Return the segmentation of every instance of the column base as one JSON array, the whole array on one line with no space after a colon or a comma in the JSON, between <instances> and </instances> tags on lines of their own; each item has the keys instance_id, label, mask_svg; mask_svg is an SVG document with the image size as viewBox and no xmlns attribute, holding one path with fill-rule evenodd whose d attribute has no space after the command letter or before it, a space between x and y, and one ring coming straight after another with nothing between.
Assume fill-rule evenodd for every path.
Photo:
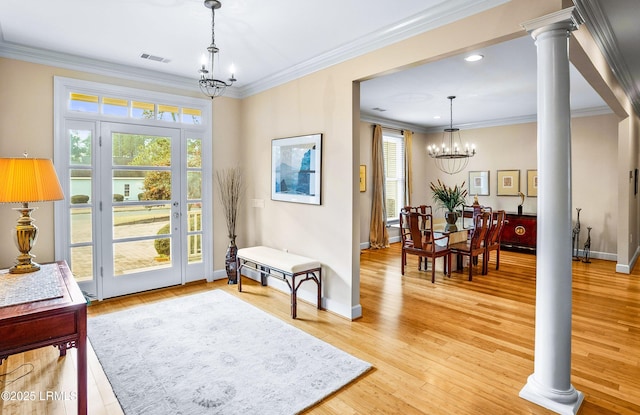
<instances>
[{"instance_id":1,"label":"column base","mask_svg":"<svg viewBox=\"0 0 640 415\"><path fill-rule=\"evenodd\" d=\"M526 384L519 393L520 397L531 402L562 415L576 415L580 406L584 399L584 395L571 386L571 390L565 391L555 390L544 387L534 379L534 375L530 375Z\"/></svg>"}]
</instances>

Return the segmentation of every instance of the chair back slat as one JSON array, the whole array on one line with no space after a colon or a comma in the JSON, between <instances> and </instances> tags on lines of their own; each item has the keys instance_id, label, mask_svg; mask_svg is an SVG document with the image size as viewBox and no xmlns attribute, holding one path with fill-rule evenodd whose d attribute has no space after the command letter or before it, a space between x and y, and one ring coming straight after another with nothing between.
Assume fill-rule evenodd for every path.
<instances>
[{"instance_id":1,"label":"chair back slat","mask_svg":"<svg viewBox=\"0 0 640 415\"><path fill-rule=\"evenodd\" d=\"M490 230L492 219L492 215L489 211L484 211L476 216L474 220L474 226L473 233L471 237L470 244L471 248L474 249L480 248L484 243L486 246L486 240Z\"/></svg>"},{"instance_id":2,"label":"chair back slat","mask_svg":"<svg viewBox=\"0 0 640 415\"><path fill-rule=\"evenodd\" d=\"M500 242L506 216L505 210L498 210L495 215L495 221L492 226L487 239L489 246L501 243Z\"/></svg>"}]
</instances>

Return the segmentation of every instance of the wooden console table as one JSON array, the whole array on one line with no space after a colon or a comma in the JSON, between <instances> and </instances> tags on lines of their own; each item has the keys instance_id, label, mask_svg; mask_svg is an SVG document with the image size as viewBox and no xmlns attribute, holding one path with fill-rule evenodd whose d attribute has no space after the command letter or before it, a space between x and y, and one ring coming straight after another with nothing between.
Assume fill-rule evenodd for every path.
<instances>
[{"instance_id":1,"label":"wooden console table","mask_svg":"<svg viewBox=\"0 0 640 415\"><path fill-rule=\"evenodd\" d=\"M51 264L45 264L53 274L53 281L57 278L59 285L59 294L54 298L44 297L40 300L18 303L0 307L0 365L10 355L46 346L53 346L59 348L61 356L65 356L67 348L77 347L77 393L78 415L87 415L87 357L86 346L87 342L86 329L87 324L86 301L64 260ZM44 270L35 273L14 275L6 271L0 271L0 278L18 278L25 275L35 277Z\"/></svg>"}]
</instances>

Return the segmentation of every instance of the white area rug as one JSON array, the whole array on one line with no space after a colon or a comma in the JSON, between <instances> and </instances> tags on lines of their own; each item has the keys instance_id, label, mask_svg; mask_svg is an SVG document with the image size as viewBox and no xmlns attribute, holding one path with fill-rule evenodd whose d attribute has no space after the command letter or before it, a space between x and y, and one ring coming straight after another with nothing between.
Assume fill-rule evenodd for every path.
<instances>
[{"instance_id":1,"label":"white area rug","mask_svg":"<svg viewBox=\"0 0 640 415\"><path fill-rule=\"evenodd\" d=\"M316 403L347 384L371 368L370 364L354 357L220 290L216 290L90 318L87 322L90 340L125 414L191 415L204 414L295 414Z\"/></svg>"}]
</instances>

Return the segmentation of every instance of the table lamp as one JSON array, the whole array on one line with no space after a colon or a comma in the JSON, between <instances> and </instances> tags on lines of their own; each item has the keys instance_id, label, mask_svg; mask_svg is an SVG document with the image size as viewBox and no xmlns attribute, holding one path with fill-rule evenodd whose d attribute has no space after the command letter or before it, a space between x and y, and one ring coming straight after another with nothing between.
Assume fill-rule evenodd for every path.
<instances>
[{"instance_id":1,"label":"table lamp","mask_svg":"<svg viewBox=\"0 0 640 415\"><path fill-rule=\"evenodd\" d=\"M9 269L9 273L29 273L39 270L40 266L32 260L34 256L30 254L37 239L38 229L33 223L34 219L30 215L35 208L29 206L29 202L38 202L59 200L63 199L63 194L52 160L28 158L23 158L0 158L0 203L22 203L22 208L13 208L22 215L18 220L16 227L16 244L21 254L17 257L17 263Z\"/></svg>"}]
</instances>

